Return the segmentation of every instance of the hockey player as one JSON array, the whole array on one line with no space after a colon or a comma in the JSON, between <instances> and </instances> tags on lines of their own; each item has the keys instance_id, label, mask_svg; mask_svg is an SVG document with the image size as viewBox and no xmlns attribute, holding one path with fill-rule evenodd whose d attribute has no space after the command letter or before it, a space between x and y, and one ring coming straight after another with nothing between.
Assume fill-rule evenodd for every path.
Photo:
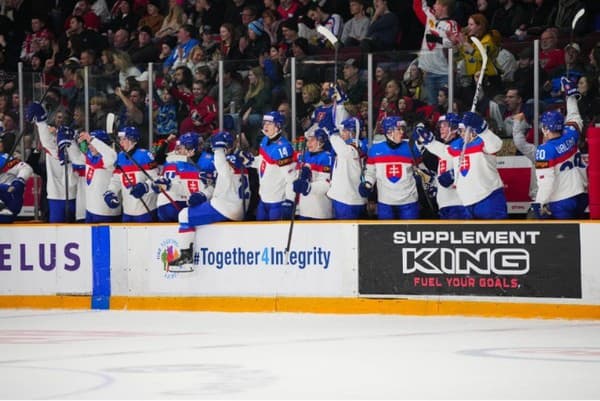
<instances>
[{"instance_id":1,"label":"hockey player","mask_svg":"<svg viewBox=\"0 0 600 401\"><path fill-rule=\"evenodd\" d=\"M327 194L332 200L333 212L333 217L337 219L358 219L364 214L365 210L366 199L359 193L358 188L362 178L363 172L363 160L364 154L360 148L360 123L357 118L352 117L342 121L342 128L339 134L333 133L329 138L332 147L335 154L335 160L332 173L330 189Z\"/></svg>"},{"instance_id":2,"label":"hockey player","mask_svg":"<svg viewBox=\"0 0 600 401\"><path fill-rule=\"evenodd\" d=\"M102 130L95 130L89 133L85 131L80 132L77 140L80 146L68 146L69 156L74 165L84 165L84 176L82 192L84 192L85 223L98 223L115 222L120 221L120 217L121 211L119 207L115 208L109 207L103 200L103 194L108 187L112 177L117 154L111 146L112 141L106 131ZM77 202L79 203L81 198L78 197Z\"/></svg>"},{"instance_id":3,"label":"hockey player","mask_svg":"<svg viewBox=\"0 0 600 401\"><path fill-rule=\"evenodd\" d=\"M74 132L70 127L60 126L56 131L47 124L47 114L41 104L34 102L28 106L26 113L27 120L35 124L38 130L40 142L46 153L46 162L47 182L46 186L49 214L48 219L50 223L60 223L74 221L76 207L75 202L78 180L78 176L74 174L72 164L65 158L66 150L70 145L74 137Z\"/></svg>"},{"instance_id":4,"label":"hockey player","mask_svg":"<svg viewBox=\"0 0 600 401\"><path fill-rule=\"evenodd\" d=\"M333 156L330 151L325 150L328 136L325 130L321 129L313 131L309 131L305 134L307 149L298 155L297 166L299 170L298 178L292 184L293 190L298 196L298 203L296 212L301 219L329 219L333 217L332 204L331 199L326 195L330 187L331 173L333 165Z\"/></svg>"},{"instance_id":5,"label":"hockey player","mask_svg":"<svg viewBox=\"0 0 600 401\"><path fill-rule=\"evenodd\" d=\"M159 221L168 222L178 222L178 212L189 205L193 206L198 205L209 199L212 194L213 189L212 185L207 185L207 181L202 179L199 168L196 163L199 157L199 150L201 139L196 132L187 132L178 139L174 152L170 153L162 170L162 176L155 181L155 185L161 185L164 192L159 192L157 201ZM178 207L175 206L167 196L168 194Z\"/></svg>"},{"instance_id":6,"label":"hockey player","mask_svg":"<svg viewBox=\"0 0 600 401\"><path fill-rule=\"evenodd\" d=\"M415 165L420 163L420 156L415 160L414 155L421 155L416 146L411 149L407 139L405 139L406 123L401 117L392 116L383 118L381 126L386 136L385 141L373 145L368 154L365 181L359 184L359 192L364 197L368 197L373 191L377 184L378 198L378 219L418 219L419 213L418 192L415 179Z\"/></svg>"},{"instance_id":7,"label":"hockey player","mask_svg":"<svg viewBox=\"0 0 600 401\"><path fill-rule=\"evenodd\" d=\"M460 138L446 145L434 139L434 134L427 130L418 131L419 141L423 143L429 151L441 158L450 156L453 162L454 182L458 194L465 208L468 218L481 219L502 219L507 217L507 209L506 200L503 189L504 185L497 170L495 153L499 151L502 146L502 140L487 128L487 123L480 115L469 111L463 115L459 128Z\"/></svg>"},{"instance_id":8,"label":"hockey player","mask_svg":"<svg viewBox=\"0 0 600 401\"><path fill-rule=\"evenodd\" d=\"M559 111L549 111L543 114L540 119L541 130L544 136L544 143L538 146L536 153L536 170L538 189L537 196L531 208L536 218L568 219L581 218L588 204L586 167L582 161L581 154L578 149L578 140L583 121L579 113L577 102L579 95L576 84L563 77L561 83L567 97L567 116L566 120Z\"/></svg>"},{"instance_id":9,"label":"hockey player","mask_svg":"<svg viewBox=\"0 0 600 401\"><path fill-rule=\"evenodd\" d=\"M454 164L453 157L447 152L443 148L443 145L450 146L460 139L458 131L461 120L459 115L454 113L450 113L439 118L438 123L439 135L443 143L438 145L432 145L433 147L437 146L442 148L438 150L437 187L437 191L436 200L439 207L439 217L442 219L467 219L468 215L456 190L454 171ZM417 136L420 131L421 127L414 129Z\"/></svg>"},{"instance_id":10,"label":"hockey player","mask_svg":"<svg viewBox=\"0 0 600 401\"><path fill-rule=\"evenodd\" d=\"M179 241L183 244L190 244L189 248L181 250L181 257L169 263L173 266L177 266L181 269L189 265L190 269L193 264L193 256L194 227L224 221L239 221L243 220L245 213L244 207L246 202L243 201L249 196L247 182L241 178L248 173L244 165L245 159L238 153L234 153L235 143L234 136L227 131L217 133L210 138L214 154L214 162L217 177L213 194L210 200L184 209L179 213Z\"/></svg>"},{"instance_id":11,"label":"hockey player","mask_svg":"<svg viewBox=\"0 0 600 401\"><path fill-rule=\"evenodd\" d=\"M107 205L112 208L117 208L122 204L118 194L121 194L123 213L122 222L149 222L156 221L156 201L158 189L154 182L159 174L152 153L147 150L137 146L140 139L140 131L135 127L129 126L118 132L119 146L120 151L117 156L117 160L112 178L107 190L104 194L104 199ZM152 178L147 178L146 173Z\"/></svg>"},{"instance_id":12,"label":"hockey player","mask_svg":"<svg viewBox=\"0 0 600 401\"><path fill-rule=\"evenodd\" d=\"M295 164L293 158L293 146L282 134L281 128L285 120L283 115L276 111L263 115L263 126L262 130L265 136L261 141L258 155L254 158L248 154L247 167L257 168L259 180L259 193L260 199L257 206L256 219L260 221L269 220L278 220L290 218L294 196L291 186L294 179Z\"/></svg>"},{"instance_id":13,"label":"hockey player","mask_svg":"<svg viewBox=\"0 0 600 401\"><path fill-rule=\"evenodd\" d=\"M214 191L209 201L200 203L183 210L179 215L179 221L182 222L182 215L185 223L192 227L222 221L241 221L244 215L243 204L243 199L248 196L247 182L242 182L241 176L248 173L242 163L243 159L239 153L234 153L234 136L228 132L219 132L210 138L214 154L214 161L216 176Z\"/></svg>"},{"instance_id":14,"label":"hockey player","mask_svg":"<svg viewBox=\"0 0 600 401\"><path fill-rule=\"evenodd\" d=\"M321 86L321 100L323 104L315 109L312 115L309 130L314 130L317 128L323 128L329 133L336 131L343 121L350 117L343 104L347 99L346 95L340 91L339 87L330 82L324 82Z\"/></svg>"},{"instance_id":15,"label":"hockey player","mask_svg":"<svg viewBox=\"0 0 600 401\"><path fill-rule=\"evenodd\" d=\"M5 149L4 142L0 137L0 223L12 223L21 211L23 203L23 196L26 182L33 173L32 168L26 163L15 157L8 154L12 149Z\"/></svg>"}]
</instances>

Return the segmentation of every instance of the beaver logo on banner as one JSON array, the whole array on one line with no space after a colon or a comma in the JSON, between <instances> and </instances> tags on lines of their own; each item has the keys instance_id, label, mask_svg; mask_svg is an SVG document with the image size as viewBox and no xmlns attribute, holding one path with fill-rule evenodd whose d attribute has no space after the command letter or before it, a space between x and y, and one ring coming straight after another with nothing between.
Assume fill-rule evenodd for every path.
<instances>
[{"instance_id":1,"label":"beaver logo on banner","mask_svg":"<svg viewBox=\"0 0 600 401\"><path fill-rule=\"evenodd\" d=\"M529 224L493 225L359 225L359 293L365 295L459 295L582 298L579 226L574 224L533 225Z\"/></svg>"}]
</instances>

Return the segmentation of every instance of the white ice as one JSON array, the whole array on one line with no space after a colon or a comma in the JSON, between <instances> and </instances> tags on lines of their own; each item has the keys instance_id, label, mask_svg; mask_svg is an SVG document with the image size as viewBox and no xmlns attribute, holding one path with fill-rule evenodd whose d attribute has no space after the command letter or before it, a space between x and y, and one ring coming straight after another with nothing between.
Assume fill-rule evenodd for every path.
<instances>
[{"instance_id":1,"label":"white ice","mask_svg":"<svg viewBox=\"0 0 600 401\"><path fill-rule=\"evenodd\" d=\"M565 399L600 398L600 321L493 319L453 317L408 317L404 316L162 312L116 311L58 311L0 310L0 398L19 399L398 399L442 398L446 399L517 398Z\"/></svg>"}]
</instances>

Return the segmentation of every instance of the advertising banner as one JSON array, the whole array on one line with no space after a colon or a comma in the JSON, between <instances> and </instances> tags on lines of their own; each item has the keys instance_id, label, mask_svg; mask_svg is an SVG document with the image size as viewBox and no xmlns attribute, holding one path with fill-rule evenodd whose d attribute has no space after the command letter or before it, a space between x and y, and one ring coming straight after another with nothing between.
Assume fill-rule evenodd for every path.
<instances>
[{"instance_id":1,"label":"advertising banner","mask_svg":"<svg viewBox=\"0 0 600 401\"><path fill-rule=\"evenodd\" d=\"M575 224L450 224L442 225L359 225L359 294L364 295L458 295L581 298L581 263L579 226Z\"/></svg>"},{"instance_id":2,"label":"advertising banner","mask_svg":"<svg viewBox=\"0 0 600 401\"><path fill-rule=\"evenodd\" d=\"M17 225L4 227L0 231L0 295L27 295L90 294L92 287L92 278L91 235L89 226L37 226L25 227Z\"/></svg>"},{"instance_id":3,"label":"advertising banner","mask_svg":"<svg viewBox=\"0 0 600 401\"><path fill-rule=\"evenodd\" d=\"M194 260L190 263L179 263L182 257L189 253L189 244L183 243L177 232L177 226L167 226L141 229L129 228L127 265L129 269L129 288L147 294L177 295L270 296L357 296L357 234L356 225L334 223L304 224L298 221L294 227L291 249L287 257L285 252L289 223L255 224L215 224L197 228L192 252ZM113 286L113 295L117 294Z\"/></svg>"}]
</instances>

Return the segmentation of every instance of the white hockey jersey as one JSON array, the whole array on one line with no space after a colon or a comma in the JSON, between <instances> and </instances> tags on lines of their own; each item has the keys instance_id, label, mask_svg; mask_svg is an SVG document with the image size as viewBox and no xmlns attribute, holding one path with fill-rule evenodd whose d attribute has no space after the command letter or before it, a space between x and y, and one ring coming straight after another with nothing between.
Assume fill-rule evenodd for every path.
<instances>
[{"instance_id":1,"label":"white hockey jersey","mask_svg":"<svg viewBox=\"0 0 600 401\"><path fill-rule=\"evenodd\" d=\"M299 216L316 219L329 219L333 217L333 211L331 199L326 195L330 187L331 172L333 164L333 157L331 153L327 151L323 151L312 153L307 151L299 155L297 164L298 170L304 166L309 166L311 170L310 192L306 195L300 194L296 211Z\"/></svg>"},{"instance_id":2,"label":"white hockey jersey","mask_svg":"<svg viewBox=\"0 0 600 401\"><path fill-rule=\"evenodd\" d=\"M449 38L449 34L457 34L459 30L458 24L454 20L448 19L437 19L425 0L413 0L417 3L421 3L421 7L427 18L418 62L419 67L424 71L440 75L448 75L448 63L447 54L448 48L452 48L453 44Z\"/></svg>"},{"instance_id":3,"label":"white hockey jersey","mask_svg":"<svg viewBox=\"0 0 600 401\"><path fill-rule=\"evenodd\" d=\"M571 95L567 100L567 113L565 125L561 136L550 140L538 146L536 153L536 171L538 190L536 197L536 203L544 204L567 199L587 191L587 180L586 167L578 148L579 133L583 123L577 105L577 99Z\"/></svg>"},{"instance_id":4,"label":"white hockey jersey","mask_svg":"<svg viewBox=\"0 0 600 401\"><path fill-rule=\"evenodd\" d=\"M94 155L89 148L85 154L80 151L78 147L74 146L69 147L69 155L75 164L85 164L85 171L83 179L85 197L85 210L93 214L100 216L118 216L121 212L121 208L110 209L104 201L103 194L107 191L113 175L115 162L117 157L116 152L108 145L96 138L92 137L90 143L97 150L98 154Z\"/></svg>"},{"instance_id":5,"label":"white hockey jersey","mask_svg":"<svg viewBox=\"0 0 600 401\"><path fill-rule=\"evenodd\" d=\"M460 138L447 145L435 140L425 146L429 151L441 158L449 156L452 158L455 177L455 185L459 196L464 206L470 206L482 200L498 189L504 186L497 169L495 153L502 148L502 140L488 129L468 143L463 151L464 140ZM464 156L461 163L461 154Z\"/></svg>"},{"instance_id":6,"label":"white hockey jersey","mask_svg":"<svg viewBox=\"0 0 600 401\"><path fill-rule=\"evenodd\" d=\"M344 141L339 135L331 135L329 139L335 155L335 159L332 173L330 189L327 193L329 198L348 205L365 205L366 199L359 194L358 189L361 179L363 169L361 153L357 147Z\"/></svg>"},{"instance_id":7,"label":"white hockey jersey","mask_svg":"<svg viewBox=\"0 0 600 401\"><path fill-rule=\"evenodd\" d=\"M373 185L377 184L378 201L387 205L401 205L413 203L418 201L418 192L414 176L415 168L414 166L420 164L420 153L415 145L411 151L408 141L404 140L396 148L392 148L386 141L374 144L369 151L367 161L367 166L365 174L365 181ZM413 154L419 157L415 160Z\"/></svg>"},{"instance_id":8,"label":"white hockey jersey","mask_svg":"<svg viewBox=\"0 0 600 401\"><path fill-rule=\"evenodd\" d=\"M178 201L187 202L191 193L202 192L209 200L213 194L214 187L201 179L200 174L200 168L185 156L172 153L167 156L166 162L162 169L162 176L171 180L171 188L165 192L175 201ZM162 206L171 202L161 191L158 195L157 206Z\"/></svg>"},{"instance_id":9,"label":"white hockey jersey","mask_svg":"<svg viewBox=\"0 0 600 401\"><path fill-rule=\"evenodd\" d=\"M40 141L46 153L45 161L47 176L46 191L47 189L47 198L53 200L57 200L76 199L78 180L78 175L74 173L71 163L66 168L59 158L59 153L56 135L51 133L48 124L45 122L36 122ZM67 171L68 179L68 191L65 191L65 170Z\"/></svg>"},{"instance_id":10,"label":"white hockey jersey","mask_svg":"<svg viewBox=\"0 0 600 401\"><path fill-rule=\"evenodd\" d=\"M240 167L241 163L232 164L225 155L225 151L221 148L214 149L214 162L216 173L216 179L214 191L212 197L209 202L211 206L221 214L231 220L235 221L239 221L243 220L245 215L244 205L249 203L243 201L244 197L249 200L248 174L245 167ZM234 157L236 155L229 155Z\"/></svg>"},{"instance_id":11,"label":"white hockey jersey","mask_svg":"<svg viewBox=\"0 0 600 401\"><path fill-rule=\"evenodd\" d=\"M262 201L268 203L275 203L294 199L294 194L291 189L291 184L295 178L294 174L295 164L293 159L294 153L292 145L286 138L280 136L271 140L265 136L261 142L258 155L249 166L258 170L259 182L259 194Z\"/></svg>"},{"instance_id":12,"label":"white hockey jersey","mask_svg":"<svg viewBox=\"0 0 600 401\"><path fill-rule=\"evenodd\" d=\"M156 210L156 203L157 195L151 188L151 186L158 176L158 170L153 156L148 150L137 148L131 155L148 174L153 179L149 179L140 168L127 157L123 151L118 154L116 164L108 190L118 195L121 194L123 213L130 216L139 216L149 213L141 200L143 200L151 211ZM135 198L130 192L132 187L141 182L146 183L150 189L139 199Z\"/></svg>"}]
</instances>

